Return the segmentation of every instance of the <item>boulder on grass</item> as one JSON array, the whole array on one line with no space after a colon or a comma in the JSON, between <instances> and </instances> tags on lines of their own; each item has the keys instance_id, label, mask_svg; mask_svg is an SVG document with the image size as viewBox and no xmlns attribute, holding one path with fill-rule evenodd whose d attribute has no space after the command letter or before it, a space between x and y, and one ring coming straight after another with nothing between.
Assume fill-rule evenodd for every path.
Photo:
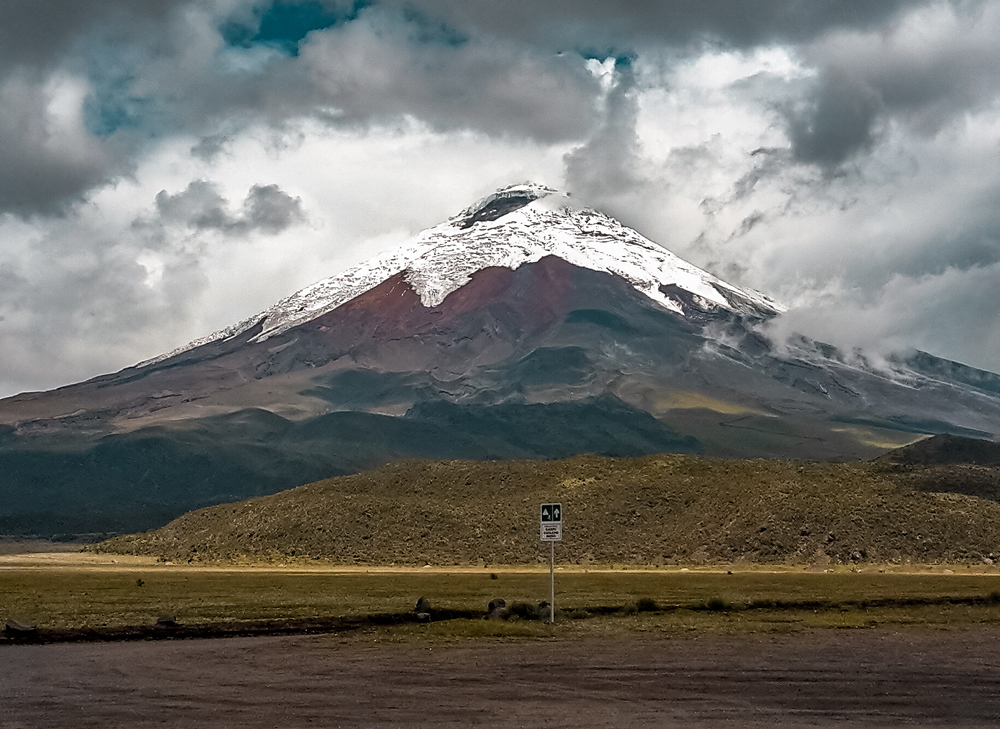
<instances>
[{"instance_id":1,"label":"boulder on grass","mask_svg":"<svg viewBox=\"0 0 1000 729\"><path fill-rule=\"evenodd\" d=\"M428 600L424 597L420 597L417 602L414 610L416 617L419 622L431 622L431 606Z\"/></svg>"},{"instance_id":2,"label":"boulder on grass","mask_svg":"<svg viewBox=\"0 0 1000 729\"><path fill-rule=\"evenodd\" d=\"M5 625L4 632L11 635L30 635L37 632L36 626L24 624L13 620L8 620Z\"/></svg>"},{"instance_id":3,"label":"boulder on grass","mask_svg":"<svg viewBox=\"0 0 1000 729\"><path fill-rule=\"evenodd\" d=\"M503 598L493 598L488 604L488 610L485 619L490 620L505 620L509 619L511 613L509 608L507 607L506 602Z\"/></svg>"}]
</instances>

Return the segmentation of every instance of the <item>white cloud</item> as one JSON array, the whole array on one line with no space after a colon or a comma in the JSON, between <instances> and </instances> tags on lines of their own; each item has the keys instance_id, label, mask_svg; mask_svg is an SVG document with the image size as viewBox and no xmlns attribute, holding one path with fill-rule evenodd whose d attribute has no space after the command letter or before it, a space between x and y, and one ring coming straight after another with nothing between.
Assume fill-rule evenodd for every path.
<instances>
[{"instance_id":1,"label":"white cloud","mask_svg":"<svg viewBox=\"0 0 1000 729\"><path fill-rule=\"evenodd\" d=\"M929 274L917 277L895 276L873 294L859 295L858 291L833 288L813 296L810 303L801 305L775 320L765 331L780 343L793 334L808 331L814 338L840 346L845 352L858 348L877 355L886 355L916 348L981 368L995 368L996 354L1000 349L1000 298L995 293L1000 290L1000 264L964 269L949 268L938 274Z\"/></svg>"}]
</instances>

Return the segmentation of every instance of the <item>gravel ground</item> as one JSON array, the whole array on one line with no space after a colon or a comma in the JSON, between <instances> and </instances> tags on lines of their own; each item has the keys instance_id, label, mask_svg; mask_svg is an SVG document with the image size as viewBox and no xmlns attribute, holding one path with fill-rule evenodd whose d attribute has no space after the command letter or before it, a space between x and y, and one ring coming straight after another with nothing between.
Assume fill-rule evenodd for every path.
<instances>
[{"instance_id":1,"label":"gravel ground","mask_svg":"<svg viewBox=\"0 0 1000 729\"><path fill-rule=\"evenodd\" d=\"M384 644L371 635L14 646L0 648L0 727L120 727L425 727L667 727L994 727L1000 723L1000 629L979 627L962 631L884 630L821 631L798 635L704 636L673 638L486 643L480 642Z\"/></svg>"}]
</instances>

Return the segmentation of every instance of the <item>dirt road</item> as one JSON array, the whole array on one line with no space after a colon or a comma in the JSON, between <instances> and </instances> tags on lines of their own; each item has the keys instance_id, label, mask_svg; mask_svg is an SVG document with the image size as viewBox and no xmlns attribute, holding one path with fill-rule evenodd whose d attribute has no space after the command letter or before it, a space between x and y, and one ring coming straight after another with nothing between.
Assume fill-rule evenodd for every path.
<instances>
[{"instance_id":1,"label":"dirt road","mask_svg":"<svg viewBox=\"0 0 1000 729\"><path fill-rule=\"evenodd\" d=\"M504 643L375 643L373 636L266 638L5 647L0 650L0 726L5 727L271 727L603 727L877 727L904 726L993 727L1000 723L1000 629L977 628L956 632L853 630L786 636L704 637Z\"/></svg>"}]
</instances>

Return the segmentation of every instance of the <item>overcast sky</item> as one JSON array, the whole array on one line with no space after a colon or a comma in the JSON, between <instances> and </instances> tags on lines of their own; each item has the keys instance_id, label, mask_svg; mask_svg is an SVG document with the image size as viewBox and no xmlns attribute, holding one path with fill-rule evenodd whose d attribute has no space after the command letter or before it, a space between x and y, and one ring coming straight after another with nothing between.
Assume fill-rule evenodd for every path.
<instances>
[{"instance_id":1,"label":"overcast sky","mask_svg":"<svg viewBox=\"0 0 1000 729\"><path fill-rule=\"evenodd\" d=\"M775 337L797 331L832 343L882 352L910 347L1000 372L1000 0L682 0L630 1L326 0L2 0L0 21L0 396L57 386L128 366L249 316L289 293L401 242L500 186L530 180L561 188L734 284L757 288L793 308L772 328Z\"/></svg>"}]
</instances>

